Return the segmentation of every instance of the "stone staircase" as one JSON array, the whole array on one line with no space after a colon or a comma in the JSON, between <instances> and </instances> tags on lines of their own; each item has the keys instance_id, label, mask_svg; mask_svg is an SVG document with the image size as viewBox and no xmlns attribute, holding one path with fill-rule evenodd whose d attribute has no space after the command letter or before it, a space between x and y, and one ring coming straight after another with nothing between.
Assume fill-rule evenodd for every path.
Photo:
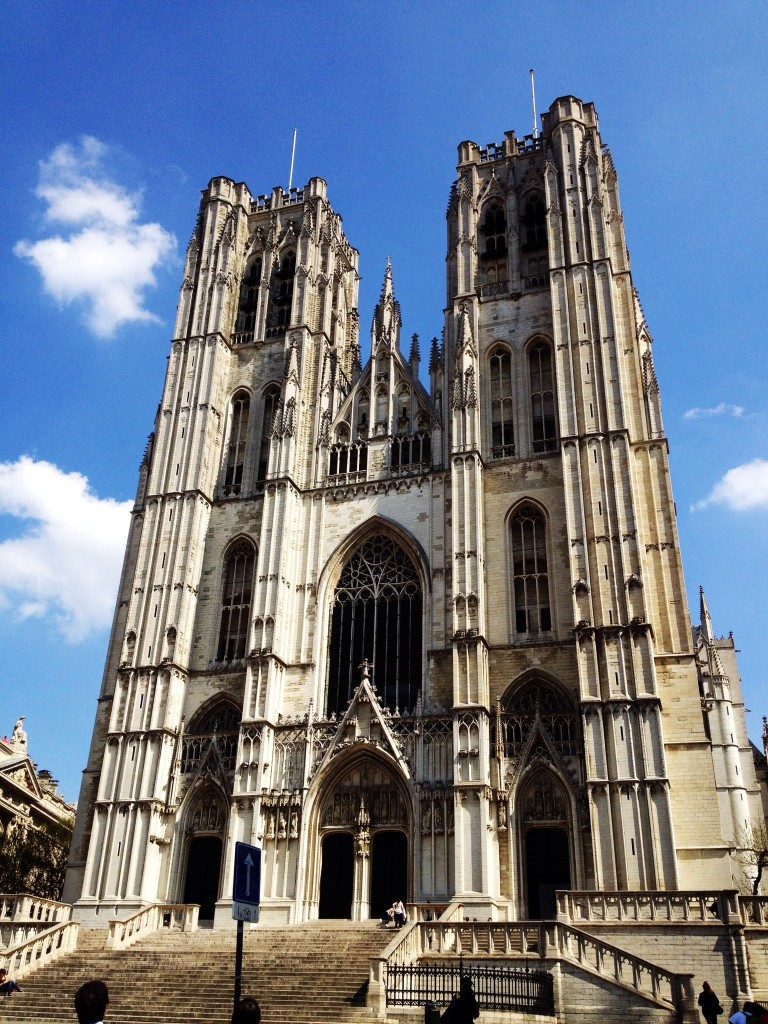
<instances>
[{"instance_id":1,"label":"stone staircase","mask_svg":"<svg viewBox=\"0 0 768 1024\"><path fill-rule=\"evenodd\" d=\"M230 1024L234 987L235 933L201 929L195 932L161 931L120 952L104 950L106 931L81 930L76 951L20 980L22 992L10 998L0 998L0 1024L30 1020L42 1024L74 1020L73 995L84 981L99 978L107 983L111 996L106 1023L147 1024ZM320 921L285 927L260 926L244 935L242 996L253 996L260 1002L264 1024L327 1024L333 1022L360 1024L374 1020L365 1003L370 958L381 953L393 935L374 922Z\"/></svg>"}]
</instances>

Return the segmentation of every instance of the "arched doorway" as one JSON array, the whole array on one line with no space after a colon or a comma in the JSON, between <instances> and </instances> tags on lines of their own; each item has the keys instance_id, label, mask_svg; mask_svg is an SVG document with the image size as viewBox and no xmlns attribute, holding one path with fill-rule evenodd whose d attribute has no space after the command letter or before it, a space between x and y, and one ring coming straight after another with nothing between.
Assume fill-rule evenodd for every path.
<instances>
[{"instance_id":1,"label":"arched doorway","mask_svg":"<svg viewBox=\"0 0 768 1024\"><path fill-rule=\"evenodd\" d=\"M378 916L396 899L409 900L411 806L408 791L396 767L384 758L366 753L343 759L334 772L323 784L323 793L317 803L315 832L319 865L317 875L316 904L319 917L344 917L359 921Z\"/></svg>"},{"instance_id":2,"label":"arched doorway","mask_svg":"<svg viewBox=\"0 0 768 1024\"><path fill-rule=\"evenodd\" d=\"M319 907L319 918L324 919L349 919L352 915L354 858L353 849L353 837L351 833L334 832L327 835L323 838L321 850L321 865Z\"/></svg>"},{"instance_id":3,"label":"arched doorway","mask_svg":"<svg viewBox=\"0 0 768 1024\"><path fill-rule=\"evenodd\" d=\"M215 907L218 896L222 851L222 840L217 836L199 836L192 840L189 847L184 892L184 903L199 904L200 908L199 920L213 920Z\"/></svg>"},{"instance_id":4,"label":"arched doorway","mask_svg":"<svg viewBox=\"0 0 768 1024\"><path fill-rule=\"evenodd\" d=\"M556 916L555 895L556 889L570 889L570 863L567 832L561 827L532 827L525 834L526 877L528 917L532 919L552 918Z\"/></svg>"},{"instance_id":5,"label":"arched doorway","mask_svg":"<svg viewBox=\"0 0 768 1024\"><path fill-rule=\"evenodd\" d=\"M408 848L407 838L401 831L381 831L373 836L372 851L370 901L370 912L372 918L381 918L389 906L396 900L407 901L408 887L407 852Z\"/></svg>"}]
</instances>

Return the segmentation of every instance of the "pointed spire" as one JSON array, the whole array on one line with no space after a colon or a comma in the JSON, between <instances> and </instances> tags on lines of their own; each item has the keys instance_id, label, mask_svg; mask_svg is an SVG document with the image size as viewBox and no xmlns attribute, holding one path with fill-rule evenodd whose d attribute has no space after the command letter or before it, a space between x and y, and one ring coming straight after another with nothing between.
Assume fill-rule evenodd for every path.
<instances>
[{"instance_id":1,"label":"pointed spire","mask_svg":"<svg viewBox=\"0 0 768 1024\"><path fill-rule=\"evenodd\" d=\"M416 332L412 335L409 359L410 368L414 379L418 379L420 362L419 337Z\"/></svg>"},{"instance_id":2,"label":"pointed spire","mask_svg":"<svg viewBox=\"0 0 768 1024\"><path fill-rule=\"evenodd\" d=\"M400 308L395 298L394 293L390 261L388 259L379 302L374 311L371 331L372 347L374 351L378 345L383 344L390 348L399 348L399 335L401 323Z\"/></svg>"},{"instance_id":3,"label":"pointed spire","mask_svg":"<svg viewBox=\"0 0 768 1024\"><path fill-rule=\"evenodd\" d=\"M431 343L429 369L431 373L438 369L440 360L440 350L437 337L433 337Z\"/></svg>"},{"instance_id":4,"label":"pointed spire","mask_svg":"<svg viewBox=\"0 0 768 1024\"><path fill-rule=\"evenodd\" d=\"M713 639L713 634L712 621L703 587L700 587L700 620L701 630L705 639L709 644Z\"/></svg>"}]
</instances>

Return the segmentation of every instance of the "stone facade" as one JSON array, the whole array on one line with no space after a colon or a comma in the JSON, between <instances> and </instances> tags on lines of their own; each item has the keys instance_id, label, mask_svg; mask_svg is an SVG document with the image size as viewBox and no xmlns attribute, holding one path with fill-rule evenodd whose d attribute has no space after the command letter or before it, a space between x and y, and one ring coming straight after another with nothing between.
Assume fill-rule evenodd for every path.
<instances>
[{"instance_id":1,"label":"stone facade","mask_svg":"<svg viewBox=\"0 0 768 1024\"><path fill-rule=\"evenodd\" d=\"M543 116L541 134L486 147L463 142L448 207L447 296L443 340L432 339L424 387L418 338L401 348L401 314L389 265L372 322L370 360L361 366L357 305L357 257L318 177L301 189L253 198L245 185L215 177L205 191L189 247L162 400L144 457L89 759L83 782L65 896L90 925L154 901L196 902L217 927L230 927L233 847L238 840L262 846L262 921L375 916L397 896L428 909L457 900L475 917L511 920L552 914L554 890L734 889L739 828L762 817L733 648L715 638L703 599L700 626L691 633L651 337L632 281L615 169L591 104L563 96Z\"/></svg>"}]
</instances>

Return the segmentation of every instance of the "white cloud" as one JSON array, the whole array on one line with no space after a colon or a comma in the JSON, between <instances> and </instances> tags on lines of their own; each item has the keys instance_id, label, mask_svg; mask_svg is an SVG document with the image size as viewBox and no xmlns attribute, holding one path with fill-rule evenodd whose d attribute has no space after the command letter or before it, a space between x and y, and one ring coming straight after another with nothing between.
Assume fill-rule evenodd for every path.
<instances>
[{"instance_id":1,"label":"white cloud","mask_svg":"<svg viewBox=\"0 0 768 1024\"><path fill-rule=\"evenodd\" d=\"M73 642L84 639L89 633L108 626L111 620L129 523L129 513L132 503L99 498L90 491L87 478L78 473L65 473L53 464L24 456L12 463L0 463L0 511L23 522L22 534L0 542L0 605L22 619L51 617L65 638Z\"/></svg>"},{"instance_id":2,"label":"white cloud","mask_svg":"<svg viewBox=\"0 0 768 1024\"><path fill-rule=\"evenodd\" d=\"M694 511L713 504L724 505L732 511L742 511L760 508L768 508L768 460L757 459L729 470L715 486L706 498L692 506Z\"/></svg>"},{"instance_id":3,"label":"white cloud","mask_svg":"<svg viewBox=\"0 0 768 1024\"><path fill-rule=\"evenodd\" d=\"M727 415L738 418L743 416L744 408L736 405L721 402L717 406L708 408L701 408L695 407L688 410L683 414L683 419L691 419Z\"/></svg>"},{"instance_id":4,"label":"white cloud","mask_svg":"<svg viewBox=\"0 0 768 1024\"><path fill-rule=\"evenodd\" d=\"M91 331L101 337L111 337L121 325L136 321L157 321L157 317L145 308L145 291L156 284L156 271L174 261L177 240L158 223L140 223L141 196L130 193L106 175L104 168L110 150L96 138L85 136L77 147L67 144L60 145L40 167L40 179L36 194L47 203L46 220L69 229L34 242L23 240L17 243L14 252L37 268L42 277L45 290L62 305L77 301L85 305L84 321Z\"/></svg>"}]
</instances>

